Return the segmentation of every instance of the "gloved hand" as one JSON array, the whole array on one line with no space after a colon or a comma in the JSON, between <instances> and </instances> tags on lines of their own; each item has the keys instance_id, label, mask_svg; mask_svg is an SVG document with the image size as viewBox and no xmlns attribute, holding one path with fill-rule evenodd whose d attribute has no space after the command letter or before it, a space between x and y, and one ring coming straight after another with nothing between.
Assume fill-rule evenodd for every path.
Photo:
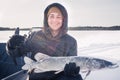
<instances>
[{"instance_id":1,"label":"gloved hand","mask_svg":"<svg viewBox=\"0 0 120 80\"><path fill-rule=\"evenodd\" d=\"M15 64L17 65L16 58L17 55L18 57L19 47L23 42L24 42L25 38L24 36L19 35L19 29L18 27L15 31L15 33L8 41L6 45L6 48L7 54L11 56Z\"/></svg>"},{"instance_id":2,"label":"gloved hand","mask_svg":"<svg viewBox=\"0 0 120 80\"><path fill-rule=\"evenodd\" d=\"M7 46L8 50L13 50L20 46L20 43L21 45L24 41L25 37L20 35L14 35L9 39L11 40L8 40L6 48Z\"/></svg>"},{"instance_id":3,"label":"gloved hand","mask_svg":"<svg viewBox=\"0 0 120 80\"><path fill-rule=\"evenodd\" d=\"M14 35L9 39L11 40L8 40L7 45L8 46L6 46L8 50L13 50L17 48L19 46L20 46L21 43L24 42L25 37L20 35L19 34L20 31L19 28L20 27L16 28Z\"/></svg>"},{"instance_id":4,"label":"gloved hand","mask_svg":"<svg viewBox=\"0 0 120 80\"><path fill-rule=\"evenodd\" d=\"M68 63L70 64L66 64L64 68L64 75L69 76L75 76L79 74L80 69L81 68L75 65L77 64L73 63Z\"/></svg>"},{"instance_id":5,"label":"gloved hand","mask_svg":"<svg viewBox=\"0 0 120 80\"><path fill-rule=\"evenodd\" d=\"M75 65L77 64L73 62L73 63L66 64L64 68L64 71L61 72L55 75L57 76L53 79L51 80L83 80L81 75L79 73L80 69L81 68Z\"/></svg>"}]
</instances>

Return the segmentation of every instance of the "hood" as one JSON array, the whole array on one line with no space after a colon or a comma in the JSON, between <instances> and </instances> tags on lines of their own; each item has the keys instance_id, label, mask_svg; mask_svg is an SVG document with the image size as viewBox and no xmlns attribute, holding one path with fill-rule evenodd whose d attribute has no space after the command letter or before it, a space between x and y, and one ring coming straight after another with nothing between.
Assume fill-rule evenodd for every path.
<instances>
[{"instance_id":1,"label":"hood","mask_svg":"<svg viewBox=\"0 0 120 80\"><path fill-rule=\"evenodd\" d=\"M42 26L44 26L43 30L47 38L52 39L57 39L61 37L67 33L68 29L68 15L66 10L61 4L57 3L52 3L54 4L51 4L45 9L44 14L44 25ZM63 18L63 23L61 29L59 33L56 37L53 37L50 31L50 29L48 25L47 20L48 19L47 16L48 12L51 7L56 7L60 10L62 14L64 19Z\"/></svg>"}]
</instances>

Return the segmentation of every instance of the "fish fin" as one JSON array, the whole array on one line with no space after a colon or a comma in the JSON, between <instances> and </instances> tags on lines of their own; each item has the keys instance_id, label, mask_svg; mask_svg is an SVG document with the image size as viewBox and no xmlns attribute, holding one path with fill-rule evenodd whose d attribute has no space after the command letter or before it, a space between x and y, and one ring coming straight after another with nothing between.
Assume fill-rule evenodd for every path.
<instances>
[{"instance_id":1,"label":"fish fin","mask_svg":"<svg viewBox=\"0 0 120 80\"><path fill-rule=\"evenodd\" d=\"M24 60L25 64L29 64L35 62L33 60L26 56L25 55Z\"/></svg>"},{"instance_id":2,"label":"fish fin","mask_svg":"<svg viewBox=\"0 0 120 80\"><path fill-rule=\"evenodd\" d=\"M40 69L34 69L34 73L38 73L45 72Z\"/></svg>"},{"instance_id":3,"label":"fish fin","mask_svg":"<svg viewBox=\"0 0 120 80\"><path fill-rule=\"evenodd\" d=\"M30 70L30 65L28 64L26 64L22 66L22 69L25 70Z\"/></svg>"},{"instance_id":4,"label":"fish fin","mask_svg":"<svg viewBox=\"0 0 120 80\"><path fill-rule=\"evenodd\" d=\"M85 80L86 79L89 74L90 76L91 70L89 70L86 74L83 80Z\"/></svg>"},{"instance_id":5,"label":"fish fin","mask_svg":"<svg viewBox=\"0 0 120 80\"><path fill-rule=\"evenodd\" d=\"M49 58L50 56L47 55L42 53L38 53L34 56L35 60L39 61L45 59L45 58Z\"/></svg>"},{"instance_id":6,"label":"fish fin","mask_svg":"<svg viewBox=\"0 0 120 80\"><path fill-rule=\"evenodd\" d=\"M31 64L34 62L36 61L34 61L30 58L26 56L24 58L25 65L22 66L22 69L25 70L31 70L32 68Z\"/></svg>"},{"instance_id":7,"label":"fish fin","mask_svg":"<svg viewBox=\"0 0 120 80\"><path fill-rule=\"evenodd\" d=\"M42 70L37 68L32 68L34 69L28 70L28 73L37 73L46 72Z\"/></svg>"},{"instance_id":8,"label":"fish fin","mask_svg":"<svg viewBox=\"0 0 120 80\"><path fill-rule=\"evenodd\" d=\"M59 70L54 73L57 74L65 70Z\"/></svg>"}]
</instances>

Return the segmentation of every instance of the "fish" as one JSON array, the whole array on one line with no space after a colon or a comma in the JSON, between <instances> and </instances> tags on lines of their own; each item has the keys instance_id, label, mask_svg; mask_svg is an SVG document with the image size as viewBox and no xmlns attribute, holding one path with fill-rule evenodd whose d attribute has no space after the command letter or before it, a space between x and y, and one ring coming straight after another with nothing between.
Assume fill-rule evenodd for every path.
<instances>
[{"instance_id":1,"label":"fish","mask_svg":"<svg viewBox=\"0 0 120 80\"><path fill-rule=\"evenodd\" d=\"M120 66L116 63L113 63L113 62L97 58L92 57L76 56L59 57L51 57L47 55L41 53L37 53L35 56L36 61L33 60L28 57L24 57L25 65L22 66L22 69L25 70L30 70L35 69L37 73L38 72L53 71L57 71L64 70L65 65L69 63L73 63L73 62L77 64L75 65L80 67L80 71L83 72L92 72L90 71L105 69L105 68L112 69L119 67ZM46 56L41 58L39 57L44 56L44 55Z\"/></svg>"}]
</instances>

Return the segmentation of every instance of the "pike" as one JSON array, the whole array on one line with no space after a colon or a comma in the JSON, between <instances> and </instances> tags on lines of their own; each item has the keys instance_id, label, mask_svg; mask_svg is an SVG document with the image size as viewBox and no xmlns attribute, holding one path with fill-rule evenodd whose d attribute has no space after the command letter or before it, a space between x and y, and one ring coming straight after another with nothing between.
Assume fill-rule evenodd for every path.
<instances>
[{"instance_id":1,"label":"pike","mask_svg":"<svg viewBox=\"0 0 120 80\"><path fill-rule=\"evenodd\" d=\"M38 52L35 56L36 61L34 61L31 59L27 57L24 58L25 63L27 63L21 68L24 70L29 70L36 69L41 72L44 71L42 72L47 71L56 71L63 70L66 64L68 63L72 63L72 62L76 63L76 65L80 67L80 70L84 72L85 70L85 72L88 71L101 70L99 69L109 68L111 69L119 67L120 66L115 63L105 60L96 58L88 57L75 56L63 57L50 57L46 55L39 53ZM41 58L40 58L41 56L46 56Z\"/></svg>"},{"instance_id":2,"label":"pike","mask_svg":"<svg viewBox=\"0 0 120 80\"><path fill-rule=\"evenodd\" d=\"M66 64L70 63L74 63L73 62L77 64L75 65L80 67L80 71L83 72L87 72L83 80L85 80L88 75L89 75L91 71L104 69L106 68L113 69L118 67L120 66L115 63L105 60L96 58L88 57L76 56L60 57L51 57L47 55L41 53L37 53L35 56L36 61L34 61L31 59L27 57L24 57L24 60L26 64L21 67L23 68L21 69L30 71L34 70L35 73L38 73L48 71L57 71L59 72L63 70Z\"/></svg>"}]
</instances>

